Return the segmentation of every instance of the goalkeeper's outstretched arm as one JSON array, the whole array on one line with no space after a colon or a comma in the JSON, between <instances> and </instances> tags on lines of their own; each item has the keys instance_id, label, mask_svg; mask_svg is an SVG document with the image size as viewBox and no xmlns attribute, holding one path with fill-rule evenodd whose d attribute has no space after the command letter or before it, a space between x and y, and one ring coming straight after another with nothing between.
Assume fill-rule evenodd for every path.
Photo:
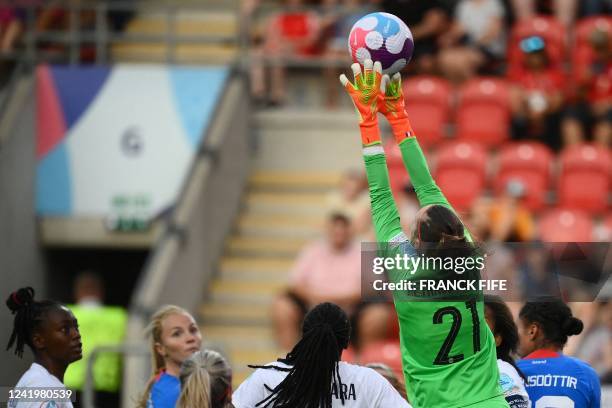
<instances>
[{"instance_id":1,"label":"goalkeeper's outstretched arm","mask_svg":"<svg viewBox=\"0 0 612 408\"><path fill-rule=\"evenodd\" d=\"M369 193L371 202L373 223L376 233L376 237L379 242L400 242L408 240L402 230L398 211L391 190L384 151L382 147L377 117L378 107L378 96L380 92L382 75L380 63L372 64L372 60L367 60L364 64L364 71L362 75L359 64L352 65L355 80L353 84L343 74L340 78L341 82L352 99L360 119L360 128L362 140L363 154L369 188Z\"/></svg>"},{"instance_id":2,"label":"goalkeeper's outstretched arm","mask_svg":"<svg viewBox=\"0 0 612 408\"><path fill-rule=\"evenodd\" d=\"M424 155L420 147L407 115L405 108L404 96L402 90L400 73L396 73L391 80L387 75L382 79L382 88L386 91L378 96L380 109L390 123L394 137L400 148L404 166L409 174L419 202L422 207L430 205L441 205L455 211L435 182L431 174ZM466 230L467 239L471 240L470 233Z\"/></svg>"}]
</instances>

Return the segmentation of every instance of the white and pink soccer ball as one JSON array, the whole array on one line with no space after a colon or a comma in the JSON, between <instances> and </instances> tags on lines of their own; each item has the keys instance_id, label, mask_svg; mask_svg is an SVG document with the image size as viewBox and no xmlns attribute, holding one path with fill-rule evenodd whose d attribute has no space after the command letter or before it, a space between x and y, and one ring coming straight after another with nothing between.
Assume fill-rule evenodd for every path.
<instances>
[{"instance_id":1,"label":"white and pink soccer ball","mask_svg":"<svg viewBox=\"0 0 612 408\"><path fill-rule=\"evenodd\" d=\"M403 21L394 15L383 12L376 12L367 15L358 20L353 26L350 32L348 44L352 59L363 66L365 60L370 59L374 61L380 61L385 74L393 74L403 69L411 59L414 48L414 43L411 31Z\"/></svg>"}]
</instances>

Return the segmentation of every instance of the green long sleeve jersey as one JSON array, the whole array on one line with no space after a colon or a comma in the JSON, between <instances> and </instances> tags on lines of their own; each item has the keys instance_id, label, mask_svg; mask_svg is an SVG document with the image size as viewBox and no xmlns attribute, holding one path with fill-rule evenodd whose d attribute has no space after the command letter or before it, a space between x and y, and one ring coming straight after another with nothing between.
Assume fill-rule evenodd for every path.
<instances>
[{"instance_id":1,"label":"green long sleeve jersey","mask_svg":"<svg viewBox=\"0 0 612 408\"><path fill-rule=\"evenodd\" d=\"M485 321L482 297L476 297L471 301L412 301L393 295L399 322L403 369L409 401L415 408L508 407L500 389L494 338ZM365 147L363 152L369 187L373 221L378 241L401 251L415 253L400 225L400 219L390 187L384 151L379 143ZM407 138L399 144L404 164L409 174L421 206L442 205L454 211L431 176L423 154L415 138ZM466 238L471 242L471 236L466 231Z\"/></svg>"}]
</instances>

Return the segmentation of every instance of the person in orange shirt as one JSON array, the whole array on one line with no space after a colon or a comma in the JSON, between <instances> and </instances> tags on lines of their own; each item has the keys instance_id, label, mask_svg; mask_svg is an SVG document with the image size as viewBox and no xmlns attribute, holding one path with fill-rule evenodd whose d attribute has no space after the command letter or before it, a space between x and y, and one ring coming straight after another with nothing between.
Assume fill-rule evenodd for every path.
<instances>
[{"instance_id":1,"label":"person in orange shirt","mask_svg":"<svg viewBox=\"0 0 612 408\"><path fill-rule=\"evenodd\" d=\"M521 198L525 193L523 184L516 180L510 180L507 184L506 189L503 195L494 200L490 207L489 212L491 238L496 241L505 242L512 242L529 241L534 238L535 228L532 215L529 210L521 204Z\"/></svg>"}]
</instances>

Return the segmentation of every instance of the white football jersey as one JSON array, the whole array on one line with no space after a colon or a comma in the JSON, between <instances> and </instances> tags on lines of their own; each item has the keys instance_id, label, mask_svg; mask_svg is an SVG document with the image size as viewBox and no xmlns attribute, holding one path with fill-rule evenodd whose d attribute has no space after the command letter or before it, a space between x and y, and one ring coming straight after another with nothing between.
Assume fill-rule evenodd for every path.
<instances>
[{"instance_id":1,"label":"white football jersey","mask_svg":"<svg viewBox=\"0 0 612 408\"><path fill-rule=\"evenodd\" d=\"M512 365L505 361L499 359L497 360L500 377L500 385L504 393L504 395L511 408L530 408L529 397L525 388L524 381L517 371Z\"/></svg>"},{"instance_id":2,"label":"white football jersey","mask_svg":"<svg viewBox=\"0 0 612 408\"><path fill-rule=\"evenodd\" d=\"M57 378L51 374L42 366L34 362L29 369L23 374L14 388L16 389L29 388L27 387L35 388L39 391L45 391L45 389L66 389L65 385ZM60 402L56 401L51 398L46 398L33 402L25 402L17 400L12 400L8 402L8 408L73 408L72 402Z\"/></svg>"},{"instance_id":3,"label":"white football jersey","mask_svg":"<svg viewBox=\"0 0 612 408\"><path fill-rule=\"evenodd\" d=\"M411 408L410 406L384 377L372 369L365 367L339 362L339 371L342 384L340 388L334 384L332 390L332 407L361 408ZM257 369L251 376L240 385L233 395L232 402L236 408L255 408L256 404L270 395L268 388L273 389L284 379L287 373L273 369ZM267 364L287 368L291 366L278 362ZM342 406L341 395L344 397L345 402Z\"/></svg>"}]
</instances>

